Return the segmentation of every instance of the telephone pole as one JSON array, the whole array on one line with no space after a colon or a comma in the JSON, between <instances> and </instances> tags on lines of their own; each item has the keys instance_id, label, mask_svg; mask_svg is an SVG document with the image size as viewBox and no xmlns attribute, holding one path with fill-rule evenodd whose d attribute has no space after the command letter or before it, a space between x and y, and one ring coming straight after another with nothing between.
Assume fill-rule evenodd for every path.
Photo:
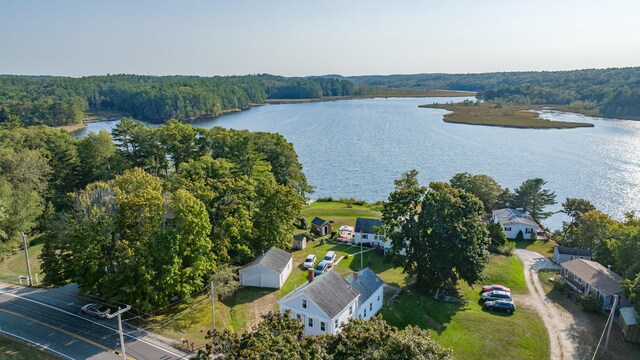
<instances>
[{"instance_id":1,"label":"telephone pole","mask_svg":"<svg viewBox=\"0 0 640 360\"><path fill-rule=\"evenodd\" d=\"M124 335L122 326L122 322L121 315L132 308L128 304L124 309L118 308L118 311L113 314L106 315L108 319L111 319L117 316L118 322L120 341L121 348L122 358L126 360L126 356L124 339Z\"/></svg>"},{"instance_id":2,"label":"telephone pole","mask_svg":"<svg viewBox=\"0 0 640 360\"><path fill-rule=\"evenodd\" d=\"M361 237L360 238L360 249L361 265L360 270L364 269L363 268L363 245L362 230L360 233Z\"/></svg>"},{"instance_id":3,"label":"telephone pole","mask_svg":"<svg viewBox=\"0 0 640 360\"><path fill-rule=\"evenodd\" d=\"M23 245L25 253L26 262L28 273L28 278L27 282L29 287L33 286L32 277L29 258L28 249L26 238L26 236L24 232L22 232Z\"/></svg>"},{"instance_id":4,"label":"telephone pole","mask_svg":"<svg viewBox=\"0 0 640 360\"><path fill-rule=\"evenodd\" d=\"M212 337L215 330L215 307L214 288L214 282L212 281L210 283L211 293L211 297L212 317Z\"/></svg>"},{"instance_id":5,"label":"telephone pole","mask_svg":"<svg viewBox=\"0 0 640 360\"><path fill-rule=\"evenodd\" d=\"M614 320L616 307L618 303L618 296L614 296L614 300L612 309L611 310L611 317L610 321L608 325L606 338L605 343L604 352L606 353L608 349L609 340L612 324Z\"/></svg>"}]
</instances>

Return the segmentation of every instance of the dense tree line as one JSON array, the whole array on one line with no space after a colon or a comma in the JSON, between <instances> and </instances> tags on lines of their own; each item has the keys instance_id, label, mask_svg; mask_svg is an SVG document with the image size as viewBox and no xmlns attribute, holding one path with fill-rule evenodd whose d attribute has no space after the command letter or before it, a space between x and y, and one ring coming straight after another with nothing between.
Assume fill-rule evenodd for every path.
<instances>
[{"instance_id":1,"label":"dense tree line","mask_svg":"<svg viewBox=\"0 0 640 360\"><path fill-rule=\"evenodd\" d=\"M510 72L467 74L429 74L344 77L359 86L372 86L392 88L403 88L428 90L438 89L477 91L479 98L487 100L500 100L520 105L539 104L549 104L564 105L579 111L587 111L607 117L617 117L635 119L640 119L640 67L628 68L593 69L569 71L541 72Z\"/></svg>"},{"instance_id":2,"label":"dense tree line","mask_svg":"<svg viewBox=\"0 0 640 360\"><path fill-rule=\"evenodd\" d=\"M10 116L17 116L24 125L60 125L81 122L88 110L107 110L127 113L136 118L153 122L163 122L173 118L186 121L208 116L216 117L231 109L244 109L253 104L263 103L267 99L289 98L293 99L353 95L356 89L349 81L325 78L289 78L266 75L255 75L219 77L113 75L76 78L43 76L0 76L0 122L7 121Z\"/></svg>"},{"instance_id":3,"label":"dense tree line","mask_svg":"<svg viewBox=\"0 0 640 360\"><path fill-rule=\"evenodd\" d=\"M5 127L0 130L0 241L3 250L16 249L22 231L28 234L45 233L42 260L46 283L54 286L76 281L84 292L103 296L109 300L131 303L140 309L149 309L164 305L173 297L185 298L202 287L216 269L243 264L268 247L289 248L292 237L294 220L299 217L304 194L310 189L292 145L280 135L221 129L197 129L174 120L155 129L126 117L111 133L93 133L82 139L75 139L65 132L45 126L23 127Z\"/></svg>"}]
</instances>

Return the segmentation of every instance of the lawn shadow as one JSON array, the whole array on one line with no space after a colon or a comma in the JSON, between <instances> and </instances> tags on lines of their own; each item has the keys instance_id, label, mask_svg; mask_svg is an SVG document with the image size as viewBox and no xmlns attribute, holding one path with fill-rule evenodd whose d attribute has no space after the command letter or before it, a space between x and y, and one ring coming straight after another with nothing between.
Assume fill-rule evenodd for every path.
<instances>
[{"instance_id":1,"label":"lawn shadow","mask_svg":"<svg viewBox=\"0 0 640 360\"><path fill-rule=\"evenodd\" d=\"M223 301L227 306L231 307L244 304L251 303L255 302L261 298L272 294L278 291L278 289L265 288L251 287L240 287L227 301Z\"/></svg>"}]
</instances>

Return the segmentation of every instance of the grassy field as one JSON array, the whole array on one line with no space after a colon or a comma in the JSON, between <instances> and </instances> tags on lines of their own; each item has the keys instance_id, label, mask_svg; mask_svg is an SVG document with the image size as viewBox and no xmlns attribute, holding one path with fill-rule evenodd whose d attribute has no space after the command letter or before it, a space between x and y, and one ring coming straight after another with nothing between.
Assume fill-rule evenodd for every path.
<instances>
[{"instance_id":1,"label":"grassy field","mask_svg":"<svg viewBox=\"0 0 640 360\"><path fill-rule=\"evenodd\" d=\"M558 129L563 128L592 127L595 125L589 123L567 122L553 121L540 118L536 112L526 111L531 109L523 106L505 105L497 108L494 103L468 104L460 103L458 104L434 104L422 105L419 107L445 109L453 112L444 116L443 121L452 123L456 123L472 125L480 125L519 128L534 128L543 129L554 128Z\"/></svg>"},{"instance_id":2,"label":"grassy field","mask_svg":"<svg viewBox=\"0 0 640 360\"><path fill-rule=\"evenodd\" d=\"M0 360L20 359L39 360L50 360L59 359L59 358L47 352L38 349L32 346L9 337L4 335L0 335Z\"/></svg>"},{"instance_id":3,"label":"grassy field","mask_svg":"<svg viewBox=\"0 0 640 360\"><path fill-rule=\"evenodd\" d=\"M334 231L337 231L340 226L344 225L355 226L356 217L375 218L379 218L381 215L380 211L382 207L370 205L365 206L353 205L350 208L347 204L340 202L313 202L309 205L305 205L303 208L302 213L309 222L316 216L324 219L332 223Z\"/></svg>"},{"instance_id":4,"label":"grassy field","mask_svg":"<svg viewBox=\"0 0 640 360\"><path fill-rule=\"evenodd\" d=\"M25 258L24 251L19 251L14 254L7 257L4 261L0 262L0 280L6 282L18 284L18 276L22 275L26 277L28 273ZM40 268L40 263L39 256L42 250L43 244L37 244L29 247L29 257L34 283L36 274L41 282L44 276Z\"/></svg>"},{"instance_id":5,"label":"grassy field","mask_svg":"<svg viewBox=\"0 0 640 360\"><path fill-rule=\"evenodd\" d=\"M382 312L383 318L391 324L402 328L408 325L414 325L431 330L432 337L445 346L452 348L454 359L481 359L485 358L504 359L540 359L549 358L549 346L547 333L543 322L533 310L520 306L513 315L483 311L479 302L479 286L470 287L465 283L459 283L459 292L468 301L464 303L440 303L407 287L394 303L387 303ZM500 283L510 287L514 293L527 293L522 265L513 257L492 255L490 263L485 272L485 283Z\"/></svg>"},{"instance_id":6,"label":"grassy field","mask_svg":"<svg viewBox=\"0 0 640 360\"><path fill-rule=\"evenodd\" d=\"M516 248L521 249L525 249L537 252L548 258L552 258L554 247L558 245L554 240L545 241L533 241L523 240L521 241L516 241Z\"/></svg>"}]
</instances>

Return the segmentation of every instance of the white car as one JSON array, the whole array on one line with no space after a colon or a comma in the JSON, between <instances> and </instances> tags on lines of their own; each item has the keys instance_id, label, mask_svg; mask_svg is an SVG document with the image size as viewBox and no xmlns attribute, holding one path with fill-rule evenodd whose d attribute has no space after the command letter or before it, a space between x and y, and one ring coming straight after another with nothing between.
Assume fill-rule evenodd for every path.
<instances>
[{"instance_id":1,"label":"white car","mask_svg":"<svg viewBox=\"0 0 640 360\"><path fill-rule=\"evenodd\" d=\"M303 264L304 267L308 269L313 267L315 263L316 259L316 255L312 254L308 255Z\"/></svg>"},{"instance_id":2,"label":"white car","mask_svg":"<svg viewBox=\"0 0 640 360\"><path fill-rule=\"evenodd\" d=\"M85 305L81 308L81 312L86 315L89 315L98 318L105 318L110 314L110 310L107 306L90 303L90 304Z\"/></svg>"},{"instance_id":3,"label":"white car","mask_svg":"<svg viewBox=\"0 0 640 360\"><path fill-rule=\"evenodd\" d=\"M324 261L328 262L332 264L335 262L336 258L336 254L332 251L328 251L325 256L323 260Z\"/></svg>"}]
</instances>

